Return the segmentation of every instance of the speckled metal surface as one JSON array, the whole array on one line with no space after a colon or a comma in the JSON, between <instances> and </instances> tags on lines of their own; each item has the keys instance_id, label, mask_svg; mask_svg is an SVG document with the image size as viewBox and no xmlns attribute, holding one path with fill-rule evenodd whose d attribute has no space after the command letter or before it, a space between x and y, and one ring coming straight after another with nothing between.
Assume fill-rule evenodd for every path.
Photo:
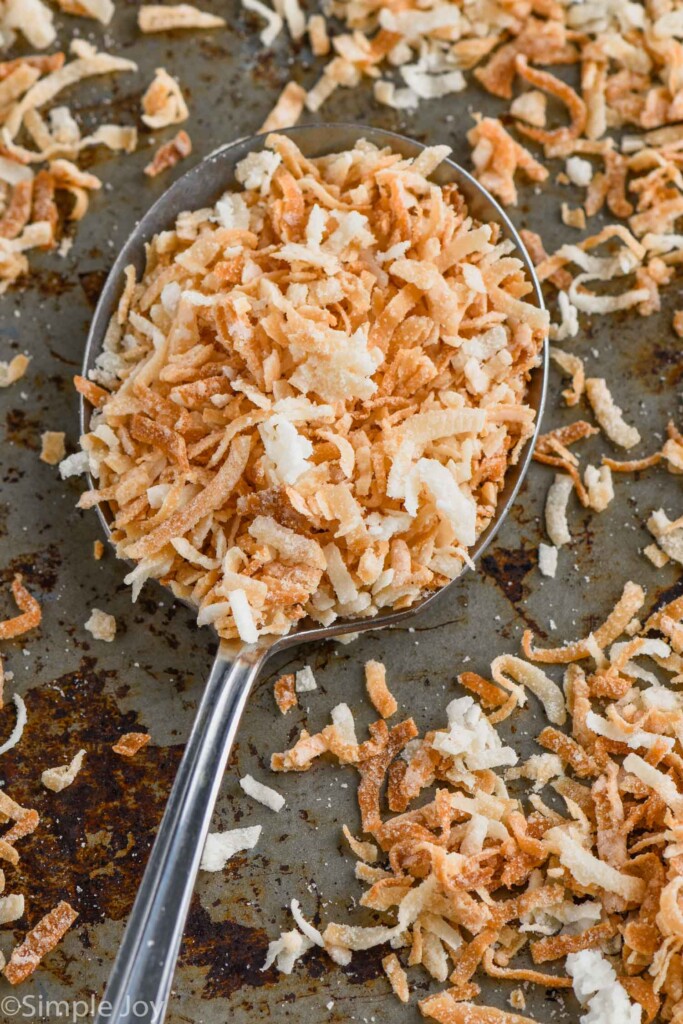
<instances>
[{"instance_id":1,"label":"speckled metal surface","mask_svg":"<svg viewBox=\"0 0 683 1024\"><path fill-rule=\"evenodd\" d=\"M13 888L26 892L30 925L62 897L80 909L79 924L21 991L24 1008L13 1012L0 1002L0 1021L70 1019L64 1006L46 1006L45 999L71 1001L71 1014L90 1012L72 1002L101 992L212 656L210 633L195 629L190 612L157 587L148 588L134 607L122 582L124 570L109 554L98 564L90 554L99 530L96 516L75 511L79 483L60 483L56 470L38 461L41 430L67 428L70 451L77 439L77 401L69 380L79 368L91 310L113 256L142 212L170 182L169 175L150 183L142 174L152 140L144 133L139 153L123 158L96 152L92 167L106 183L67 256L40 255L30 282L0 300L0 359L27 349L33 357L26 379L0 394L3 436L0 502L0 611L10 612L9 581L19 569L44 608L43 624L37 634L3 645L3 658L27 704L29 723L20 746L2 757L0 772L15 798L40 810L40 830L22 842L22 858ZM536 566L542 507L552 471L535 464L514 511L476 574L465 577L450 596L408 627L367 635L348 647L335 643L284 654L269 665L249 704L216 813L216 826L262 823L264 833L255 853L235 858L221 875L201 875L192 907L168 1020L180 1022L331 1021L417 1022L417 1008L401 1008L390 994L375 951L342 970L314 951L287 977L260 970L268 941L290 924L286 907L294 896L312 919L372 919L354 905L360 890L341 844L341 822L357 825L354 775L323 764L306 774L277 777L288 804L278 816L244 798L236 778L247 771L267 781L269 753L290 743L304 723L317 730L340 699L362 708L364 660L382 658L402 708L423 726L440 722L462 666L485 671L494 653L517 649L522 627L531 626L543 639L580 635L606 615L627 577L644 583L652 600L677 592L677 572L669 566L657 572L640 553L649 538L642 524L652 507L680 515L680 481L660 471L616 481L617 500L599 517L572 505L573 548L562 550L557 580L542 579ZM227 15L230 27L223 31L139 38L135 29L135 3L121 1L114 22L104 35L112 49L139 62L140 73L84 85L68 97L82 121L136 121L141 93L156 66L179 76L190 102L194 161L224 142L257 129L290 73L309 84L318 72L305 48L295 51L283 35L272 54L263 54L255 31L259 24L233 1L208 0L202 6ZM683 367L669 321L679 293L674 283L659 314L646 320L626 316L585 321L574 347L586 360L589 372L609 375L620 402L653 445L676 408ZM454 147L455 158L469 165L464 138L472 110L497 108L476 90L425 105L409 118L376 106L367 88L338 94L324 108L325 119L362 121ZM512 216L518 226L541 227L549 246L572 233L559 222L559 201L571 191L551 184L541 195L527 191ZM304 658L313 666L320 688L302 699L302 709L282 718L272 702L272 680L285 666L300 667ZM39 787L40 770L65 761L82 745L90 752L77 782L58 796ZM539 1021L577 1020L577 1006L540 995L529 998L527 1012ZM120 627L114 644L95 642L82 626L94 606L115 614ZM109 750L120 732L149 728L154 742L129 763ZM509 726L513 741L530 753L542 714L535 702ZM547 427L575 417L553 403L560 378L552 376ZM64 27L100 41L103 34L81 19L63 19ZM504 1007L511 986L501 983L484 990L487 1000ZM26 922L0 934L0 947L6 953ZM605 444L593 438L583 451L595 461ZM13 710L0 711L2 735L11 729ZM429 987L418 970L417 993Z\"/></svg>"}]
</instances>

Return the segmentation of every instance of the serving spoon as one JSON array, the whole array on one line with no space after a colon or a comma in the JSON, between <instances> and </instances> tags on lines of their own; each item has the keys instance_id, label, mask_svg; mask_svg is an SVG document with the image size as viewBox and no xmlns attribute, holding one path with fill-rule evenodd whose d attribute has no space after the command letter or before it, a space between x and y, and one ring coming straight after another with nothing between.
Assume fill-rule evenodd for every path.
<instances>
[{"instance_id":1,"label":"serving spoon","mask_svg":"<svg viewBox=\"0 0 683 1024\"><path fill-rule=\"evenodd\" d=\"M284 637L260 637L256 644L224 643L219 646L116 959L95 1024L159 1024L165 1016L183 930L215 802L243 710L257 675L268 657L298 644L395 625L417 615L456 586L456 579L408 609L383 612L372 618L344 619L324 628L305 620ZM266 135L243 138L218 149L173 184L142 218L118 255L99 298L87 341L82 374L87 377L102 349L105 334L123 288L124 269L131 263L139 276L145 265L145 246L158 232L172 228L180 212L212 206L234 183L235 166L250 153L264 149ZM308 158L350 149L362 138L380 147L388 146L405 157L417 157L424 145L389 131L351 124L320 124L284 130ZM470 213L481 222L497 222L504 237L512 240L533 286L532 302L543 309L541 290L531 260L511 222L492 196L467 172L448 159L430 176L440 185L455 183L468 203ZM546 340L538 368L533 371L526 398L536 412L535 429L516 464L508 469L494 518L469 552L475 561L490 544L514 502L531 461L545 399L548 357ZM81 398L81 431L87 433L93 408ZM97 506L104 531L111 538L108 511Z\"/></svg>"}]
</instances>

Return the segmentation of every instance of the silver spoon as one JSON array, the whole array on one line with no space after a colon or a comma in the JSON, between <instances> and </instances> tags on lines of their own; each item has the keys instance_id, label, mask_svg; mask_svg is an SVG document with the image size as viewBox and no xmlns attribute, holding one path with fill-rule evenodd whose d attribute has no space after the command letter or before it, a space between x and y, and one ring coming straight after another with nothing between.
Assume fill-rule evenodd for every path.
<instances>
[{"instance_id":1,"label":"silver spoon","mask_svg":"<svg viewBox=\"0 0 683 1024\"><path fill-rule=\"evenodd\" d=\"M267 657L299 644L394 625L416 615L456 585L455 581L406 610L382 613L374 618L341 620L328 627L300 623L288 636L260 639L256 645L221 644L214 661L180 765L113 968L95 1024L150 1024L164 1020L184 927L205 840L226 764L249 693ZM249 153L264 148L265 135L245 138L220 148L178 180L147 212L121 250L102 291L88 337L82 373L87 376L101 350L105 333L121 293L124 268L133 263L139 275L145 266L144 244L160 231L171 228L180 212L212 206L234 181L235 166ZM351 148L360 137L408 157L417 156L425 146L392 132L350 124L323 124L295 128L287 131L307 157ZM504 236L513 240L533 285L535 304L543 306L541 291L531 260L508 217L486 190L461 167L446 160L432 177L440 184L456 183L477 220L499 223ZM548 357L546 343L539 368L532 374L527 401L536 409L536 429L517 464L508 470L495 517L470 552L474 560L487 548L512 506L530 463L545 398ZM81 401L81 430L87 432L92 409ZM106 511L97 507L103 528L111 536Z\"/></svg>"}]
</instances>

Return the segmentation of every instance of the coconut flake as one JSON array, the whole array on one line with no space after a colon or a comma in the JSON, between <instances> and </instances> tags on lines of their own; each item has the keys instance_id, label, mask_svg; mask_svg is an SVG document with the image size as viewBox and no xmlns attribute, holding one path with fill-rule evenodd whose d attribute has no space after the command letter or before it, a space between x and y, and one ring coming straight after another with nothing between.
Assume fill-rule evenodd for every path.
<instances>
[{"instance_id":1,"label":"coconut flake","mask_svg":"<svg viewBox=\"0 0 683 1024\"><path fill-rule=\"evenodd\" d=\"M279 812L285 804L285 798L274 789L255 780L249 773L239 780L239 784L246 794L275 812Z\"/></svg>"},{"instance_id":2,"label":"coconut flake","mask_svg":"<svg viewBox=\"0 0 683 1024\"><path fill-rule=\"evenodd\" d=\"M240 852L251 850L257 845L263 828L259 825L235 829L219 833L208 833L200 865L201 870L214 872L222 870L228 860Z\"/></svg>"},{"instance_id":3,"label":"coconut flake","mask_svg":"<svg viewBox=\"0 0 683 1024\"><path fill-rule=\"evenodd\" d=\"M538 563L540 572L544 576L554 578L557 570L559 549L541 542L539 545L538 556Z\"/></svg>"},{"instance_id":4,"label":"coconut flake","mask_svg":"<svg viewBox=\"0 0 683 1024\"><path fill-rule=\"evenodd\" d=\"M312 669L307 665L295 673L295 691L298 693L309 692L317 689L317 684Z\"/></svg>"},{"instance_id":5,"label":"coconut flake","mask_svg":"<svg viewBox=\"0 0 683 1024\"><path fill-rule=\"evenodd\" d=\"M16 720L15 725L8 738L0 747L0 755L5 753L17 745L21 738L27 721L26 705L23 699L18 693L14 693L12 697L16 708Z\"/></svg>"},{"instance_id":6,"label":"coconut flake","mask_svg":"<svg viewBox=\"0 0 683 1024\"><path fill-rule=\"evenodd\" d=\"M80 770L86 753L85 749L80 749L69 764L44 770L41 775L42 784L47 788L55 792L60 792L72 784Z\"/></svg>"}]
</instances>

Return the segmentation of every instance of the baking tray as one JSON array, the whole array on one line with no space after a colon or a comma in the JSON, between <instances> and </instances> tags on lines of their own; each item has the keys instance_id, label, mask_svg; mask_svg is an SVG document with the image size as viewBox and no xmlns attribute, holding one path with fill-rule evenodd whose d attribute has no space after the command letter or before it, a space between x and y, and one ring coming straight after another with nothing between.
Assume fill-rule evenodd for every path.
<instances>
[{"instance_id":1,"label":"baking tray","mask_svg":"<svg viewBox=\"0 0 683 1024\"><path fill-rule=\"evenodd\" d=\"M139 72L84 84L63 97L86 126L104 121L137 124L140 97L157 66L179 77L190 106L193 156L173 172L150 182L142 173L155 144L173 133L142 134L139 152L127 157L96 151L88 161L105 183L66 256L31 254L32 278L0 299L0 360L27 349L33 356L26 378L0 394L3 441L0 451L0 611L10 614L9 583L19 570L44 607L41 630L3 645L4 663L27 702L28 724L21 743L0 760L0 779L17 800L40 810L42 826L22 843L22 859L8 886L27 895L27 912L19 927L2 929L0 947L6 954L19 937L62 897L79 909L79 922L34 976L16 991L0 983L0 1022L86 1020L104 987L213 654L211 634L157 585L147 585L135 607L122 580L126 569L108 553L100 563L92 559L92 542L100 537L96 515L75 510L80 481L60 482L57 470L38 461L41 431L66 429L70 452L77 446L78 403L70 380L80 367L90 317L109 267L136 221L174 178L218 146L257 130L290 76L310 86L323 66L284 36L266 53L256 35L263 23L231 2L205 1L202 6L228 18L226 30L139 37L135 25L136 3L120 3L112 25L102 32L83 19L57 18L62 41L74 32L138 62ZM629 577L644 584L651 602L681 592L675 567L653 568L640 552L651 539L643 524L653 507L680 515L680 480L661 471L615 480L616 501L598 517L571 501L572 549L562 549L557 579L542 579L536 565L544 501L553 471L533 464L517 504L475 574L467 573L443 600L406 626L363 636L350 645L331 642L285 653L270 662L248 705L217 808L214 828L262 823L263 835L256 851L234 858L220 875L199 874L167 1020L172 1024L345 1021L416 1024L416 998L438 988L420 967L410 971L415 993L409 1008L398 1005L382 973L380 950L357 955L344 970L312 950L289 977L261 969L269 940L293 925L287 907L294 897L313 920L372 923L374 915L356 906L362 891L341 836L342 822L358 831L355 771L326 765L274 779L288 804L278 816L244 797L236 778L248 772L267 782L270 752L287 748L304 724L316 731L341 699L357 708L361 727L372 719L364 698L363 664L369 657L383 660L402 713L413 715L421 728L443 724L445 703L458 693L456 674L466 668L485 673L494 655L517 650L523 627L552 643L583 634L605 617ZM676 416L683 368L679 341L669 328L679 291L675 282L665 293L661 312L645 320L627 315L583 319L580 337L565 345L585 358L588 373L608 377L618 401L642 430L644 452L656 448L668 418ZM333 95L318 119L361 122L453 147L455 161L470 166L465 136L473 112L498 113L501 106L474 86L462 94L426 103L410 116L379 106L365 86ZM520 205L509 212L517 227L541 228L548 248L580 235L560 223L559 203L579 196L550 180L542 190L520 190ZM282 718L272 700L272 683L280 672L311 664L320 688L301 697L301 708ZM523 755L538 750L532 739L545 722L534 698L507 723L509 737ZM90 752L75 784L58 795L41 788L40 771L68 760L82 745ZM574 999L529 991L526 1013L541 1022L579 1019ZM116 615L119 630L113 645L95 641L82 627L94 606ZM123 731L150 730L153 742L130 763L111 753L111 744ZM545 428L571 421L578 413L557 405L561 378L552 373ZM483 982L482 1000L505 1008L513 984ZM583 442L583 459L597 463L608 446L599 438ZM13 708L0 712L2 735L13 726Z\"/></svg>"}]
</instances>

